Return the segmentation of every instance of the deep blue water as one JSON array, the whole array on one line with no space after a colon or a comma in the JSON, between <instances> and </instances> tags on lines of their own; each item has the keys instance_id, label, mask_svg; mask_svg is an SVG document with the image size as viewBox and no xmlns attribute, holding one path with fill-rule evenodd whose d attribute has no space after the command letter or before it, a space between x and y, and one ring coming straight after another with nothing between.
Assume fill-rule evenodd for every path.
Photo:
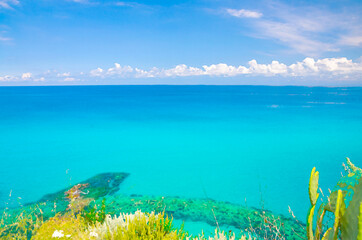
<instances>
[{"instance_id":1,"label":"deep blue water","mask_svg":"<svg viewBox=\"0 0 362 240\"><path fill-rule=\"evenodd\" d=\"M344 158L349 156L356 165L362 166L362 88L329 88L238 86L76 86L72 87L0 87L0 203L21 201L22 203L36 200L47 193L56 191L101 172L117 171L130 172L130 176L121 187L121 192L168 196L205 197L242 204L257 207L261 206L277 212L287 214L289 204L299 219L304 220L309 204L307 185L311 169L316 166L320 173L320 183L324 192L333 187L340 177ZM9 202L8 196L11 189L13 194Z\"/></svg>"}]
</instances>

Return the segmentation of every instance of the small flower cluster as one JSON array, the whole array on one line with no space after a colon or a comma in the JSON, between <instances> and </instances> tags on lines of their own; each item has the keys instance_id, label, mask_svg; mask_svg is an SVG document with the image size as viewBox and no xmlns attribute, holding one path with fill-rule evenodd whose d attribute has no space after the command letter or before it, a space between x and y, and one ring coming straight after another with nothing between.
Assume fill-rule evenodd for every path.
<instances>
[{"instance_id":1,"label":"small flower cluster","mask_svg":"<svg viewBox=\"0 0 362 240\"><path fill-rule=\"evenodd\" d=\"M52 235L52 238L62 238L64 237L63 230L59 230L59 231L57 230L56 229ZM66 238L70 238L72 236L70 235L65 235Z\"/></svg>"},{"instance_id":2,"label":"small flower cluster","mask_svg":"<svg viewBox=\"0 0 362 240\"><path fill-rule=\"evenodd\" d=\"M156 219L160 216L153 212L149 213L143 213L143 212L139 210L134 213L135 214L129 213L122 213L118 216L111 217L113 216L109 215L106 215L105 222L104 220L103 224L98 223L93 227L89 227L90 236L95 237L100 237L110 233L111 234L117 231L117 229L122 228L126 230L128 230L128 226L132 223L136 222L137 221L144 221L146 225L148 223L150 218L155 219Z\"/></svg>"}]
</instances>

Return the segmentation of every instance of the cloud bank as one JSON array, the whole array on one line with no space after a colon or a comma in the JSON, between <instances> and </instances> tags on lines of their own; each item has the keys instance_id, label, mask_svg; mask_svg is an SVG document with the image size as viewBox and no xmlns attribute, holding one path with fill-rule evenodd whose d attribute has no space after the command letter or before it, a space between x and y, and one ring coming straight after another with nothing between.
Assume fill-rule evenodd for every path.
<instances>
[{"instance_id":1,"label":"cloud bank","mask_svg":"<svg viewBox=\"0 0 362 240\"><path fill-rule=\"evenodd\" d=\"M248 61L248 66L234 66L223 63L202 66L201 68L188 66L184 64L181 64L169 69L160 69L155 67L149 70L145 70L128 66L122 66L116 62L114 66L107 69L98 68L90 71L90 77L102 77L100 78L113 77L154 78L198 76L212 76L230 77L251 75L268 77L273 76L293 77L316 76L328 76L349 75L362 74L362 63L357 63L345 58L326 58L317 60L307 57L303 61L288 65L273 60L270 64L260 64L255 60Z\"/></svg>"},{"instance_id":2,"label":"cloud bank","mask_svg":"<svg viewBox=\"0 0 362 240\"><path fill-rule=\"evenodd\" d=\"M153 78L161 79L191 77L218 77L222 78L256 76L267 78L277 77L292 78L315 77L320 78L333 79L342 81L346 79L360 81L362 73L362 62L355 62L344 57L340 58L326 58L317 60L313 58L308 57L303 60L289 65L275 61L268 64L261 64L254 60L249 61L246 66L241 65L235 66L222 63L207 65L200 67L194 67L180 64L172 68L165 69L154 67L150 69L143 69L127 65L123 66L117 63L107 69L103 69L99 67L92 70L87 73L82 72L73 74L69 72L62 73L55 71L47 71L41 74L35 74L28 72L23 73L18 76L5 75L0 77L0 82L35 82L58 81L56 82L100 81L103 79L130 79Z\"/></svg>"}]
</instances>

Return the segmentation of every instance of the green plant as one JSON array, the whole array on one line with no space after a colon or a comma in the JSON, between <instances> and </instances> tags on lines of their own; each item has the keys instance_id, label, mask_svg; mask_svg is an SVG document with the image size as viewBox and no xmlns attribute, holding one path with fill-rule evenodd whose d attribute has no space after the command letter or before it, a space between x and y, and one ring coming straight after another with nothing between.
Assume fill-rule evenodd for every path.
<instances>
[{"instance_id":1,"label":"green plant","mask_svg":"<svg viewBox=\"0 0 362 240\"><path fill-rule=\"evenodd\" d=\"M105 203L105 199L103 199L101 205L102 206L100 206L95 203L94 206L89 206L84 209L81 213L81 215L84 219L87 224L92 225L96 223L97 222L103 223L105 219L106 216L105 211L106 206Z\"/></svg>"},{"instance_id":2,"label":"green plant","mask_svg":"<svg viewBox=\"0 0 362 240\"><path fill-rule=\"evenodd\" d=\"M362 170L352 164L348 157L345 169L348 175L341 178L335 189L330 195L327 202L320 204L316 219L316 228L314 231L314 220L315 210L319 197L318 189L319 171L318 173L314 167L312 171L309 182L309 195L311 206L307 218L307 236L309 240L318 240L322 237L323 240L335 240L339 238L344 239L355 239L362 240L362 189ZM324 218L327 212L333 213L334 217L334 221L333 225L326 230L322 228L324 227Z\"/></svg>"}]
</instances>

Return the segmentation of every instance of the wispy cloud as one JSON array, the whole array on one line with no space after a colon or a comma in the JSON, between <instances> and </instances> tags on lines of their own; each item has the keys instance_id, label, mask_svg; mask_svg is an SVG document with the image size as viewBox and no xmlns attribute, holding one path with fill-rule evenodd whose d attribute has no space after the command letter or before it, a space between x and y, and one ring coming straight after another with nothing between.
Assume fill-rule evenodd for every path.
<instances>
[{"instance_id":1,"label":"wispy cloud","mask_svg":"<svg viewBox=\"0 0 362 240\"><path fill-rule=\"evenodd\" d=\"M265 20L267 21L261 21L255 24L258 30L257 35L262 38L269 38L277 40L281 43L286 45L297 52L305 55L316 56L323 52L339 51L339 48L335 44L320 40L316 37L317 33L313 31L305 29L304 27L295 22L285 22L271 21Z\"/></svg>"},{"instance_id":2,"label":"wispy cloud","mask_svg":"<svg viewBox=\"0 0 362 240\"><path fill-rule=\"evenodd\" d=\"M1 8L8 9L13 9L13 6L18 5L20 2L17 0L0 0L0 10Z\"/></svg>"},{"instance_id":3,"label":"wispy cloud","mask_svg":"<svg viewBox=\"0 0 362 240\"><path fill-rule=\"evenodd\" d=\"M8 42L14 40L11 38L6 36L8 33L9 27L6 25L0 25L0 42Z\"/></svg>"},{"instance_id":4,"label":"wispy cloud","mask_svg":"<svg viewBox=\"0 0 362 240\"><path fill-rule=\"evenodd\" d=\"M122 7L145 7L148 6L137 2L133 2L119 1L120 2L115 2L111 5Z\"/></svg>"},{"instance_id":5,"label":"wispy cloud","mask_svg":"<svg viewBox=\"0 0 362 240\"><path fill-rule=\"evenodd\" d=\"M362 45L362 30L361 33L352 34L344 36L342 36L339 42L342 45L352 46L357 47Z\"/></svg>"},{"instance_id":6,"label":"wispy cloud","mask_svg":"<svg viewBox=\"0 0 362 240\"><path fill-rule=\"evenodd\" d=\"M0 35L0 41L10 41L13 39L6 37L4 37Z\"/></svg>"},{"instance_id":7,"label":"wispy cloud","mask_svg":"<svg viewBox=\"0 0 362 240\"><path fill-rule=\"evenodd\" d=\"M258 18L262 17L263 14L259 12L255 11L248 10L244 9L226 9L227 13L231 15L232 16L240 18Z\"/></svg>"},{"instance_id":8,"label":"wispy cloud","mask_svg":"<svg viewBox=\"0 0 362 240\"><path fill-rule=\"evenodd\" d=\"M87 0L68 0L66 1L72 2L86 4L90 2Z\"/></svg>"},{"instance_id":9,"label":"wispy cloud","mask_svg":"<svg viewBox=\"0 0 362 240\"><path fill-rule=\"evenodd\" d=\"M360 46L362 43L362 21L360 16L353 14L352 10L348 13L334 13L325 9L307 6L295 8L288 5L276 2L272 2L263 9L264 14L254 18L256 20L248 23L250 27L250 35L259 38L272 39L292 49L296 52L309 56L317 56L324 52L330 52L339 51L341 47L350 46ZM241 18L243 14L242 10L226 9L227 13L231 16Z\"/></svg>"},{"instance_id":10,"label":"wispy cloud","mask_svg":"<svg viewBox=\"0 0 362 240\"><path fill-rule=\"evenodd\" d=\"M141 8L149 8L149 6L137 2L127 1L111 1L105 2L94 0L67 0L68 2L72 2L81 4L85 4L91 6L99 7L100 6L121 7Z\"/></svg>"}]
</instances>

